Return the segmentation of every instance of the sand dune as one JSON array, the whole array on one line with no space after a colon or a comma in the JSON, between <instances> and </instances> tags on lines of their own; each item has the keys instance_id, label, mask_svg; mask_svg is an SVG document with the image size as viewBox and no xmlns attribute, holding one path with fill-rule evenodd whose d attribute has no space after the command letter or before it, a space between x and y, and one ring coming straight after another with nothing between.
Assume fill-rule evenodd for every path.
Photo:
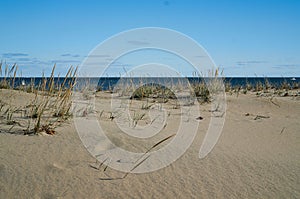
<instances>
[{"instance_id":1,"label":"sand dune","mask_svg":"<svg viewBox=\"0 0 300 199\"><path fill-rule=\"evenodd\" d=\"M129 174L126 178L118 180L104 180L110 177L122 177L124 173L107 168L105 172L102 167L98 170L91 167L91 165L99 165L82 144L72 121L66 123L57 129L56 136L27 136L11 133L0 133L0 198L300 198L300 121L300 99L289 97L282 98L278 97L274 99L279 106L270 103L269 98L256 96L250 93L246 95L232 96L227 96L227 105L226 120L221 137L211 153L203 159L199 159L199 150L209 123L211 115L209 104L201 105L199 114L205 119L199 121L199 128L195 140L185 154L172 164L160 170L144 174ZM114 144L129 150L143 150L171 132L176 130L180 115L179 110L170 108L167 125L160 135L151 142L138 143L122 133L110 118L107 111L99 119L103 127ZM104 110L109 103L108 94L104 94L97 97L99 111ZM140 123L147 122L147 117Z\"/></svg>"}]
</instances>

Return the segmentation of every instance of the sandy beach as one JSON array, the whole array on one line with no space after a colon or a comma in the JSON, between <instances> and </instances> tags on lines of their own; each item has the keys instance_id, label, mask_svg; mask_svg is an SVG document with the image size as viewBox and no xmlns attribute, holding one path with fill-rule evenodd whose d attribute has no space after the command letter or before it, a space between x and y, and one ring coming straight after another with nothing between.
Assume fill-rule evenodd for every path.
<instances>
[{"instance_id":1,"label":"sandy beach","mask_svg":"<svg viewBox=\"0 0 300 199\"><path fill-rule=\"evenodd\" d=\"M300 137L299 133L300 125L300 97L276 97L271 100L276 103L271 103L269 97L258 97L252 92L238 96L227 94L227 104L226 119L222 134L213 150L203 159L199 159L199 150L207 129L211 117L210 104L202 104L198 115L204 118L198 121L199 125L196 137L186 153L172 164L160 170L143 174L129 174L123 179L107 180L108 176L117 178L125 174L121 172L102 166L98 169L94 169L99 164L83 145L71 119L56 129L56 135L23 135L12 131L8 133L4 132L6 125L1 124L0 143L0 198L300 198ZM119 146L132 151L145 150L147 141L140 143L125 136L109 117L106 107L110 102L110 93L99 92L96 97L97 111L103 111L99 121L113 143ZM171 133L178 127L179 110L174 108L172 102L167 102L164 106L169 107L168 124L162 131L162 137ZM25 99L32 97L32 94L16 91L14 97L8 98L7 90L0 90L1 99L21 106ZM147 116L140 123L147 123ZM158 135L153 142L161 139Z\"/></svg>"},{"instance_id":2,"label":"sandy beach","mask_svg":"<svg viewBox=\"0 0 300 199\"><path fill-rule=\"evenodd\" d=\"M0 38L0 199L211 199L300 199L300 0L278 0L274 1L254 0L243 1L229 0L224 1L202 0L152 0L144 1L122 0L63 1L3 0L0 4L1 29Z\"/></svg>"}]
</instances>

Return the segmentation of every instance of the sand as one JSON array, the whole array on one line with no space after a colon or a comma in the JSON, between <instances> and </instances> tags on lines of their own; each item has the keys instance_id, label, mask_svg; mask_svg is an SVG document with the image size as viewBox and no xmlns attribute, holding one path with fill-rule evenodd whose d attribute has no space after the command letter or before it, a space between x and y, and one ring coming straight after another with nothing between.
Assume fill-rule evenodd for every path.
<instances>
[{"instance_id":1,"label":"sand","mask_svg":"<svg viewBox=\"0 0 300 199\"><path fill-rule=\"evenodd\" d=\"M90 166L97 165L95 158L91 156L82 143L71 120L56 129L56 134L52 136L42 135L27 136L16 133L0 133L0 198L300 198L300 99L295 97L276 97L272 100L276 105L270 102L270 97L258 97L253 93L227 96L227 105L226 120L220 139L209 155L203 159L199 159L199 150L207 129L211 116L209 104L201 105L198 116L202 116L204 120L199 120L199 128L196 136L192 144L183 156L172 164L160 170L143 174L129 174L126 178L117 180L104 180L109 177L120 177L125 173L108 168L104 171L103 165L98 171ZM108 135L115 144L129 150L144 150L160 139L176 130L180 115L178 109L171 108L175 105L169 102L169 109L168 124L161 134L149 143L145 142L139 143L125 136L109 118L109 114L106 108L109 103L110 93L97 94L98 111L105 110L99 119ZM1 89L0 98L5 100L7 95ZM17 93L16 96L31 97L27 93ZM16 99L13 103L22 103L23 100ZM147 123L147 116L140 123ZM257 115L265 117L256 119Z\"/></svg>"}]
</instances>

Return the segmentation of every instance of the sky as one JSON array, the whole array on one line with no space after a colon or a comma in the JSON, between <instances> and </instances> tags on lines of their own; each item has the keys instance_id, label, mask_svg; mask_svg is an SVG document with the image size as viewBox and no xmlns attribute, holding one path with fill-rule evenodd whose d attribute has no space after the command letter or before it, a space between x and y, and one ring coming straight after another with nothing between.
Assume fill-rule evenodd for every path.
<instances>
[{"instance_id":1,"label":"sky","mask_svg":"<svg viewBox=\"0 0 300 199\"><path fill-rule=\"evenodd\" d=\"M54 0L50 1L30 0L1 0L0 5L0 60L5 64L17 63L20 72L24 76L41 76L43 71L50 74L52 66L56 63L57 67L56 74L65 74L70 65L79 66L95 47L107 39L121 32L136 28L151 27L159 27L174 30L186 35L201 45L209 54L217 66L223 70L225 76L233 76L252 77L259 76L270 77L274 76L281 77L300 77L300 0L294 0L122 0L111 0L107 1L95 0Z\"/></svg>"}]
</instances>

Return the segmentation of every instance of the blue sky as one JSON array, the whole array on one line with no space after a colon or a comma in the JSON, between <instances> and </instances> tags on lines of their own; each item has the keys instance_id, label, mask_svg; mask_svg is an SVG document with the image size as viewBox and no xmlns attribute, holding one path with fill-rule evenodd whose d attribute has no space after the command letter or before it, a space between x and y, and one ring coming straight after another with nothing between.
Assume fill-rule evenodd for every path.
<instances>
[{"instance_id":1,"label":"blue sky","mask_svg":"<svg viewBox=\"0 0 300 199\"><path fill-rule=\"evenodd\" d=\"M40 76L43 70L48 74L55 62L58 67L57 73L64 73L70 65L79 65L94 47L106 39L120 32L134 28L149 27L160 27L173 29L187 35L195 40L205 48L218 66L224 69L224 75L229 76L300 76L300 1L296 0L174 0L111 0L107 1L93 0L80 1L76 0L54 0L50 1L30 0L25 1L11 0L7 1L0 1L0 60L7 63L17 63L24 76Z\"/></svg>"}]
</instances>

